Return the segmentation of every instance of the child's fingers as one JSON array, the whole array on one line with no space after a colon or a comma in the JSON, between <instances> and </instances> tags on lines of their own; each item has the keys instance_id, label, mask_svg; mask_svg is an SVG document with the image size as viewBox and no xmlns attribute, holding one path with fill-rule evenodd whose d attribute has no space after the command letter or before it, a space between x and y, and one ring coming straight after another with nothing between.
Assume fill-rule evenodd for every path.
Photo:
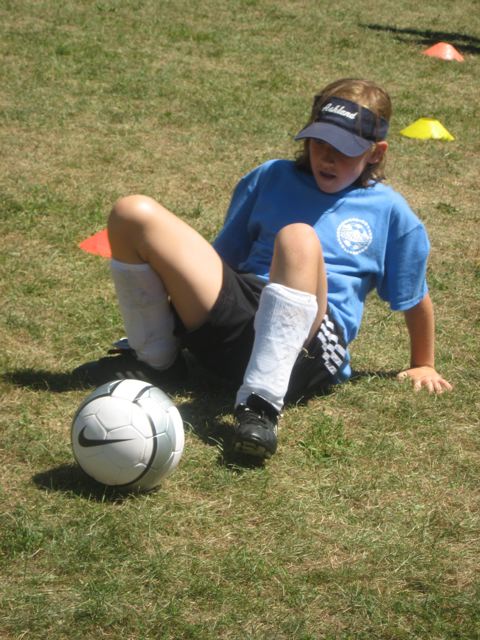
<instances>
[{"instance_id":1,"label":"child's fingers","mask_svg":"<svg viewBox=\"0 0 480 640\"><path fill-rule=\"evenodd\" d=\"M450 391L454 388L450 383L441 376L434 370L428 373L415 368L400 372L397 376L398 381L403 381L409 378L411 379L414 391L419 391L425 388L430 393L440 394L446 391Z\"/></svg>"},{"instance_id":2,"label":"child's fingers","mask_svg":"<svg viewBox=\"0 0 480 640\"><path fill-rule=\"evenodd\" d=\"M433 393L440 394L446 391L451 391L453 388L451 384L446 380L439 376L433 378L428 381L429 384L427 385L429 392Z\"/></svg>"},{"instance_id":3,"label":"child's fingers","mask_svg":"<svg viewBox=\"0 0 480 640\"><path fill-rule=\"evenodd\" d=\"M453 385L443 378L441 378L438 382L441 388L441 390L440 392L453 390Z\"/></svg>"}]
</instances>

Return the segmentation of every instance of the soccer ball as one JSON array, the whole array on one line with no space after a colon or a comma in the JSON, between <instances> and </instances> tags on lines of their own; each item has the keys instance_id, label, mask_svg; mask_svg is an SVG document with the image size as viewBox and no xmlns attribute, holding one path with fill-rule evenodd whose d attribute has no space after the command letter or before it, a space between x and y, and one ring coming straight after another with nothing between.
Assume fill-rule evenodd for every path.
<instances>
[{"instance_id":1,"label":"soccer ball","mask_svg":"<svg viewBox=\"0 0 480 640\"><path fill-rule=\"evenodd\" d=\"M151 384L139 380L125 379L112 381L97 388L80 405L72 421L71 438L74 457L82 469L91 477L105 485L137 490L149 490L174 471L180 460L184 446L183 421L175 405L165 393Z\"/></svg>"}]
</instances>

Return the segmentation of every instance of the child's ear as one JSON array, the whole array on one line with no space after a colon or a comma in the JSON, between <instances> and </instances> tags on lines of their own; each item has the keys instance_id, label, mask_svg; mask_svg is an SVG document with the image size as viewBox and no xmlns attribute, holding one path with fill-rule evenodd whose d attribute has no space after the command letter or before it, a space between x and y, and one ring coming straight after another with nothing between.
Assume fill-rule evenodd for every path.
<instances>
[{"instance_id":1,"label":"child's ear","mask_svg":"<svg viewBox=\"0 0 480 640\"><path fill-rule=\"evenodd\" d=\"M385 141L380 141L375 143L371 150L370 155L368 162L371 164L376 164L381 161L388 148L388 143Z\"/></svg>"}]
</instances>

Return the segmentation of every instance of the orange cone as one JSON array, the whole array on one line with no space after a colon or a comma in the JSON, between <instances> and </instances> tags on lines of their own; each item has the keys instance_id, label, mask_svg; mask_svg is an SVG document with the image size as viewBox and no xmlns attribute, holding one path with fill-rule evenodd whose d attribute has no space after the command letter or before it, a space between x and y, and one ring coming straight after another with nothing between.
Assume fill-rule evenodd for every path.
<instances>
[{"instance_id":1,"label":"orange cone","mask_svg":"<svg viewBox=\"0 0 480 640\"><path fill-rule=\"evenodd\" d=\"M464 57L460 54L456 48L449 44L444 42L440 42L422 52L424 54L432 57L436 57L443 60L449 61L456 60L454 61L464 62Z\"/></svg>"},{"instance_id":2,"label":"orange cone","mask_svg":"<svg viewBox=\"0 0 480 640\"><path fill-rule=\"evenodd\" d=\"M106 228L105 229L91 236L83 241L78 245L83 251L97 255L107 258L111 258L111 251Z\"/></svg>"}]
</instances>

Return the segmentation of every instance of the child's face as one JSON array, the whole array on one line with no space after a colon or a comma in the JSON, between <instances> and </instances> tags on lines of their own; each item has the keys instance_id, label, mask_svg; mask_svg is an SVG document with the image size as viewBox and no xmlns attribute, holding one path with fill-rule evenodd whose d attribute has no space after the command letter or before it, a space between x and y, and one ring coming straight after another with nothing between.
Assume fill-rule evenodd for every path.
<instances>
[{"instance_id":1,"label":"child's face","mask_svg":"<svg viewBox=\"0 0 480 640\"><path fill-rule=\"evenodd\" d=\"M361 175L368 164L378 162L383 156L387 147L387 143L383 141L375 144L362 155L355 157L346 156L327 143L320 140L309 139L309 155L312 172L320 191L331 194L339 192L354 183Z\"/></svg>"}]
</instances>

